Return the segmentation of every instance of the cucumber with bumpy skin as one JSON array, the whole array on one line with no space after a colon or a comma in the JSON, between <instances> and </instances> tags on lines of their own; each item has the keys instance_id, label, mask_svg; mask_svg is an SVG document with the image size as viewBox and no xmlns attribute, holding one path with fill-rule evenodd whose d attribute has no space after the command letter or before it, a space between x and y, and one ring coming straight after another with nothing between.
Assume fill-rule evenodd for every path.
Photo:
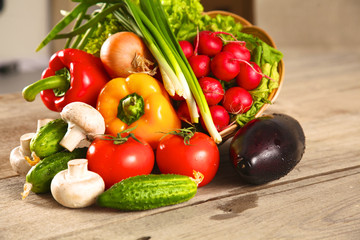
<instances>
[{"instance_id":1,"label":"cucumber with bumpy skin","mask_svg":"<svg viewBox=\"0 0 360 240\"><path fill-rule=\"evenodd\" d=\"M26 198L30 191L30 190L35 193L45 193L50 192L50 188L51 182L54 176L59 172L68 168L67 163L73 159L86 158L87 150L86 146L83 148L78 148L70 152L66 150L51 155L43 159L37 164L30 169L26 176L26 182L24 186L23 199Z\"/></svg>"},{"instance_id":2,"label":"cucumber with bumpy skin","mask_svg":"<svg viewBox=\"0 0 360 240\"><path fill-rule=\"evenodd\" d=\"M57 152L64 150L64 148L59 144L62 139L67 131L68 124L64 120L60 119L55 119L42 126L36 134L32 139L30 143L30 150L35 153L37 157L42 158L49 156Z\"/></svg>"},{"instance_id":3,"label":"cucumber with bumpy skin","mask_svg":"<svg viewBox=\"0 0 360 240\"><path fill-rule=\"evenodd\" d=\"M197 191L197 186L198 184L197 179L193 179L187 176L172 174L151 174L149 175L141 175L125 179L115 184L105 192L98 196L97 203L99 206L111 208L128 211L145 210L181 203L189 200L194 197Z\"/></svg>"}]
</instances>

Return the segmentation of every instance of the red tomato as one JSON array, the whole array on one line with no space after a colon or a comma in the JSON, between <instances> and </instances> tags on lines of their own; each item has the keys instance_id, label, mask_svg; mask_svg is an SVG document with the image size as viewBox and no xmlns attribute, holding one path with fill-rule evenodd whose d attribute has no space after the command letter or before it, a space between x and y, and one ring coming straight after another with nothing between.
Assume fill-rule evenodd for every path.
<instances>
[{"instance_id":1,"label":"red tomato","mask_svg":"<svg viewBox=\"0 0 360 240\"><path fill-rule=\"evenodd\" d=\"M193 170L197 171L203 174L204 178L198 187L201 187L209 183L215 176L219 166L220 156L218 148L216 144L208 135L196 131L194 135L190 140L189 144L185 144L183 137L176 135L169 134L160 141L156 151L156 161L160 171L165 174L179 174L193 177Z\"/></svg>"},{"instance_id":2,"label":"red tomato","mask_svg":"<svg viewBox=\"0 0 360 240\"><path fill-rule=\"evenodd\" d=\"M149 144L139 139L142 143L138 142L132 138L129 138L125 143L117 144L112 140L105 140L101 138L96 138L91 144L88 149L87 155L88 163L88 169L99 174L104 180L106 189L110 188L114 184L126 178L138 175L150 174L153 168L155 160L154 159L154 152Z\"/></svg>"}]
</instances>

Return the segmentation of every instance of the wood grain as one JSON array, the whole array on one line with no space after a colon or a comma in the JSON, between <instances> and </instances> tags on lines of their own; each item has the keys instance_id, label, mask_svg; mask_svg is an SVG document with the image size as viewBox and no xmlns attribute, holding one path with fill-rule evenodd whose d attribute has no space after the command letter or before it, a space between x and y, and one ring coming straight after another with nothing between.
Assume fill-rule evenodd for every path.
<instances>
[{"instance_id":1,"label":"wood grain","mask_svg":"<svg viewBox=\"0 0 360 240\"><path fill-rule=\"evenodd\" d=\"M259 186L249 186L239 180L230 163L228 154L229 140L220 146L221 156L220 168L214 180L208 185L199 189L197 195L189 201L182 204L141 212L121 212L94 206L83 209L67 209L56 203L49 194L37 195L33 193L23 202L20 195L24 181L23 177L16 176L9 164L9 154L11 149L18 145L18 139L23 133L35 130L38 118L59 116L45 109L40 100L30 103L25 102L19 94L0 95L0 130L2 134L0 141L0 187L1 191L0 206L0 239L45 239L296 239L360 239L360 50L348 49L284 49L286 68L286 80L276 103L267 109L266 113L278 112L288 114L299 120L304 129L306 137L306 151L304 157L294 170L280 180Z\"/></svg>"}]
</instances>

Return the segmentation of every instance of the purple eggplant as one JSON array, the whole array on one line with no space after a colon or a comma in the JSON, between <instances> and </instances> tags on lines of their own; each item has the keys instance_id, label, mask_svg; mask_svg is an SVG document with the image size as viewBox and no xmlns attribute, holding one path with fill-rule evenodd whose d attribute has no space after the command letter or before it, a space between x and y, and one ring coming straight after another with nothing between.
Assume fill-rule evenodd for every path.
<instances>
[{"instance_id":1,"label":"purple eggplant","mask_svg":"<svg viewBox=\"0 0 360 240\"><path fill-rule=\"evenodd\" d=\"M249 122L235 134L230 144L230 158L234 167L244 181L253 184L264 184L278 179L286 175L296 166L303 156L305 149L305 137L304 132L299 122L294 118L284 114L275 114L258 118Z\"/></svg>"}]
</instances>

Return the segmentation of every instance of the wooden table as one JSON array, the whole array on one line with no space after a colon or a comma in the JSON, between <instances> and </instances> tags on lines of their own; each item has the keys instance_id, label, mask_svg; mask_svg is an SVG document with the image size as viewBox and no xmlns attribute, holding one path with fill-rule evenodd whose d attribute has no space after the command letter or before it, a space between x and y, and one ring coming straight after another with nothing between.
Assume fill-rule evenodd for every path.
<instances>
[{"instance_id":1,"label":"wooden table","mask_svg":"<svg viewBox=\"0 0 360 240\"><path fill-rule=\"evenodd\" d=\"M285 59L285 82L277 102L268 109L267 113L274 112L285 113L296 118L302 124L307 140L306 152L301 161L291 173L277 181L261 186L250 186L241 182L230 165L228 157L229 140L221 146L221 164L217 176L210 184L200 189L194 198L183 204L146 211L128 213L94 206L83 209L68 209L61 206L48 194L37 195L32 193L26 200L22 201L20 194L25 179L16 175L12 170L9 163L9 152L19 144L19 138L23 133L35 131L37 118L58 117L56 113L48 111L38 99L33 103L28 103L23 100L20 93L0 95L0 131L3 135L0 139L0 239L157 239L321 239L360 239L360 50L284 49Z\"/></svg>"}]
</instances>

